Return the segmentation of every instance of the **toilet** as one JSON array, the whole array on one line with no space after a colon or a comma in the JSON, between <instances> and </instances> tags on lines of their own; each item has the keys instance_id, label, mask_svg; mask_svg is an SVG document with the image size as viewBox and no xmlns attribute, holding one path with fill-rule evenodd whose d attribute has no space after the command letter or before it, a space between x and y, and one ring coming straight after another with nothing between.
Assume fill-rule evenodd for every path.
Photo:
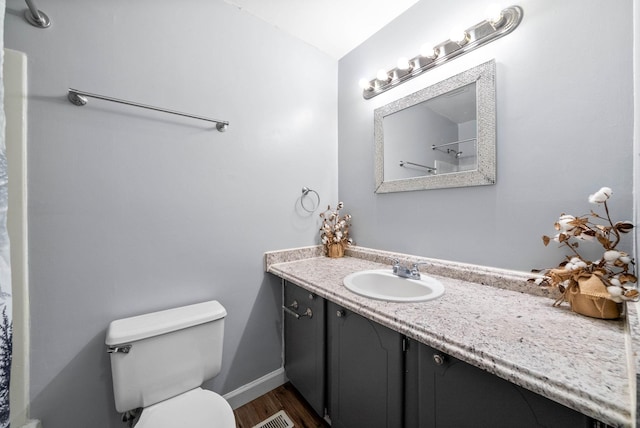
<instances>
[{"instance_id":1,"label":"toilet","mask_svg":"<svg viewBox=\"0 0 640 428\"><path fill-rule=\"evenodd\" d=\"M236 424L232 408L224 398L214 392L200 388L203 382L216 376L221 370L225 309L218 301L210 301L113 321L109 324L105 341L111 362L112 376L116 411L132 416L134 428L173 428L178 427L205 428L235 428Z\"/></svg>"}]
</instances>

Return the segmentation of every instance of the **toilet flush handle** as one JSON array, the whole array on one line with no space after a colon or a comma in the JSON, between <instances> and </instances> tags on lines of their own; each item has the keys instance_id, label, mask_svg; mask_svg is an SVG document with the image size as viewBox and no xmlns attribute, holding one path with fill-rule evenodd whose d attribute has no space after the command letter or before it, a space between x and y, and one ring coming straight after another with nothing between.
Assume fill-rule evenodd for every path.
<instances>
[{"instance_id":1,"label":"toilet flush handle","mask_svg":"<svg viewBox=\"0 0 640 428\"><path fill-rule=\"evenodd\" d=\"M123 345L108 345L106 349L107 353L111 354L114 353L123 353L127 354L130 352L132 345L130 344L125 344Z\"/></svg>"}]
</instances>

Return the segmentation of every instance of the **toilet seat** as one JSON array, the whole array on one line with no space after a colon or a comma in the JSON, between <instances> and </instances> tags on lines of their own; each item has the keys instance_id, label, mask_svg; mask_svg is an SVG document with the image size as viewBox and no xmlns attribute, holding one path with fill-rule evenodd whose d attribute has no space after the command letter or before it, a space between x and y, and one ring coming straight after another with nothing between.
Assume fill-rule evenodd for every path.
<instances>
[{"instance_id":1,"label":"toilet seat","mask_svg":"<svg viewBox=\"0 0 640 428\"><path fill-rule=\"evenodd\" d=\"M143 409L135 428L172 428L181 427L204 428L235 428L236 424L232 408L224 398L214 392L200 388L196 388L192 390Z\"/></svg>"}]
</instances>

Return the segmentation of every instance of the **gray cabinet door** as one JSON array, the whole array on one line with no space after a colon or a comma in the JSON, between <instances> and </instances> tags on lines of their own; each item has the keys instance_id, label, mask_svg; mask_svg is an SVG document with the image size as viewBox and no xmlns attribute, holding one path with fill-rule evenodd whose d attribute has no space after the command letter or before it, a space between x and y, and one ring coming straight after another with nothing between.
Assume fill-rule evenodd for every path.
<instances>
[{"instance_id":1,"label":"gray cabinet door","mask_svg":"<svg viewBox=\"0 0 640 428\"><path fill-rule=\"evenodd\" d=\"M326 391L325 382L326 352L325 341L325 300L307 291L288 282L285 282L284 295L284 305L288 310L284 310L285 362L285 371L288 378L293 385L313 408L320 417L324 416ZM296 313L300 316L298 318L292 313Z\"/></svg>"},{"instance_id":2,"label":"gray cabinet door","mask_svg":"<svg viewBox=\"0 0 640 428\"><path fill-rule=\"evenodd\" d=\"M331 302L327 302L327 319L329 378L329 414L333 428L402 428L403 376L403 364L402 335L341 307Z\"/></svg>"},{"instance_id":3,"label":"gray cabinet door","mask_svg":"<svg viewBox=\"0 0 640 428\"><path fill-rule=\"evenodd\" d=\"M541 427L552 428L591 427L592 420L584 415L487 372L422 344L410 342L407 359L407 376L414 381L407 382L407 428L514 428ZM411 388L417 387L417 395Z\"/></svg>"}]
</instances>

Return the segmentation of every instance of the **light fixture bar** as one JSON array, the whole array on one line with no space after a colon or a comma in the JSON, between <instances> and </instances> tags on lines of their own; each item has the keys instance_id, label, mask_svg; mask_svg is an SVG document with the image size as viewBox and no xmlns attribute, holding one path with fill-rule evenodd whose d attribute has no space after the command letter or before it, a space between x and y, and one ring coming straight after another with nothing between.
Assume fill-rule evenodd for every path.
<instances>
[{"instance_id":1,"label":"light fixture bar","mask_svg":"<svg viewBox=\"0 0 640 428\"><path fill-rule=\"evenodd\" d=\"M460 33L434 46L432 56L429 48L410 60L408 68L405 61L399 61L398 67L387 72L380 70L374 79L367 81L363 79L362 83L364 99L369 99L374 97L454 58L477 48L510 33L519 25L523 16L523 9L518 6L511 6L501 11L499 17L484 20Z\"/></svg>"}]
</instances>

